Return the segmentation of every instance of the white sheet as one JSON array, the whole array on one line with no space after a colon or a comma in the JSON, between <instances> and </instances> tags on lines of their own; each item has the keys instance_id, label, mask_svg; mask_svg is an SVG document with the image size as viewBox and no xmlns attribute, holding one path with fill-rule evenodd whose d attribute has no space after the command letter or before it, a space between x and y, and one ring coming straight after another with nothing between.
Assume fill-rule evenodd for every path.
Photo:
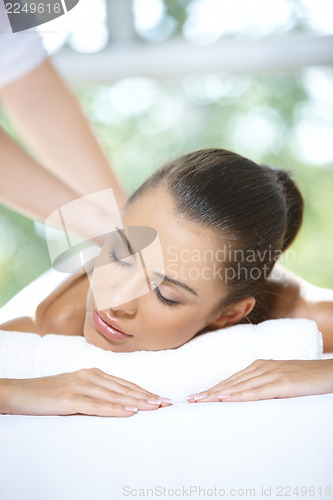
<instances>
[{"instance_id":1,"label":"white sheet","mask_svg":"<svg viewBox=\"0 0 333 500\"><path fill-rule=\"evenodd\" d=\"M197 491L189 495L189 486L206 489L206 497L220 498L207 490L225 489L225 496L232 497L231 489L255 489L256 496L239 491L235 498L263 498L261 488L271 488L270 499L293 498L323 499L332 497L324 494L325 488L330 486L332 495L333 434L332 430L333 394L288 399L241 403L207 403L195 404L183 403L149 412L141 412L129 418L107 418L84 416L52 417L12 416L0 416L0 478L1 500L119 500L126 497L123 489L125 485L132 489L163 487L174 491L184 486L188 493L183 497L200 500L205 496ZM291 496L288 487L307 487L308 495ZM162 496L156 491L145 498L163 498L176 497L177 493ZM311 487L316 487L315 495L309 494Z\"/></svg>"}]
</instances>

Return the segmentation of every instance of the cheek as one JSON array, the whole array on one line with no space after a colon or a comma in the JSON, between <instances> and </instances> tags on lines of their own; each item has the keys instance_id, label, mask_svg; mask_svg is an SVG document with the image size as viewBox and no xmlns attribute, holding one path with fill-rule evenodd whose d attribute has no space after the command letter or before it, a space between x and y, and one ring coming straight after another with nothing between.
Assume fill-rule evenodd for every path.
<instances>
[{"instance_id":1,"label":"cheek","mask_svg":"<svg viewBox=\"0 0 333 500\"><path fill-rule=\"evenodd\" d=\"M145 332L142 337L145 346L148 346L148 349L157 350L174 349L184 344L192 338L195 334L196 330L185 321L176 316L165 314L160 314L155 322L151 324L151 328L148 334L148 328Z\"/></svg>"},{"instance_id":2,"label":"cheek","mask_svg":"<svg viewBox=\"0 0 333 500\"><path fill-rule=\"evenodd\" d=\"M87 294L86 304L85 319L83 331L83 336L89 341L93 338L96 333L92 320L92 316L95 308L95 302L90 287Z\"/></svg>"},{"instance_id":3,"label":"cheek","mask_svg":"<svg viewBox=\"0 0 333 500\"><path fill-rule=\"evenodd\" d=\"M152 332L155 338L160 340L164 339L170 341L170 345L173 342L183 343L190 339L200 330L205 326L204 321L204 316L199 306L193 307L180 306L170 307L163 305L154 307L148 315L147 313L143 316L149 321L145 321L147 329L146 331Z\"/></svg>"},{"instance_id":4,"label":"cheek","mask_svg":"<svg viewBox=\"0 0 333 500\"><path fill-rule=\"evenodd\" d=\"M86 303L86 315L93 311L95 303L94 302L93 296L91 290L90 286L87 294Z\"/></svg>"}]
</instances>

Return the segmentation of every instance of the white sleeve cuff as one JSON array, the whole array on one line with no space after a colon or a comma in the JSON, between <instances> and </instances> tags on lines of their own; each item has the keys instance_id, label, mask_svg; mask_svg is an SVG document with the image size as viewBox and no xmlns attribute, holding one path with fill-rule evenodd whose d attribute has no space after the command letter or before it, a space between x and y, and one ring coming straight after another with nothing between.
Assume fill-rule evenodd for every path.
<instances>
[{"instance_id":1,"label":"white sleeve cuff","mask_svg":"<svg viewBox=\"0 0 333 500\"><path fill-rule=\"evenodd\" d=\"M43 45L41 36L35 31L29 30L29 32L11 33L0 33L0 88L5 86L14 81L22 77L40 65L48 56L47 52Z\"/></svg>"}]
</instances>

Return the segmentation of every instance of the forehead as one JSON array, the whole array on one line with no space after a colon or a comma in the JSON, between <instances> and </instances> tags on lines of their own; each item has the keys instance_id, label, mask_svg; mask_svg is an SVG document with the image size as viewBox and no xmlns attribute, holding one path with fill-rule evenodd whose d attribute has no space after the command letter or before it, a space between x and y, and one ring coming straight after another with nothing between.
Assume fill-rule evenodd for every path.
<instances>
[{"instance_id":1,"label":"forehead","mask_svg":"<svg viewBox=\"0 0 333 500\"><path fill-rule=\"evenodd\" d=\"M222 264L215 261L216 240L212 231L194 222L189 221L176 212L175 202L164 187L148 191L139 197L128 207L122 218L124 226L139 225L152 227L157 231L163 254L165 271L166 275L184 282L194 288L200 288L204 294L212 289L221 290L221 285L217 280L212 278L213 274L206 269Z\"/></svg>"},{"instance_id":2,"label":"forehead","mask_svg":"<svg viewBox=\"0 0 333 500\"><path fill-rule=\"evenodd\" d=\"M166 250L169 245L173 245L180 249L198 249L211 248L215 244L212 232L196 223L187 220L180 214L176 210L175 203L170 195L165 188L155 188L138 197L127 209L122 218L124 226L133 225L151 226L157 231L163 250Z\"/></svg>"}]
</instances>

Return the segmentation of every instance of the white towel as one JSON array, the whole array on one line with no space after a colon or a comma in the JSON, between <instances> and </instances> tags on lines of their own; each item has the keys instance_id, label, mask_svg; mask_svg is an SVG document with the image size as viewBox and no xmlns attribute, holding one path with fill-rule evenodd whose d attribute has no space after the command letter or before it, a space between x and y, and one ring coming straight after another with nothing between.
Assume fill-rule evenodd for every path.
<instances>
[{"instance_id":1,"label":"white towel","mask_svg":"<svg viewBox=\"0 0 333 500\"><path fill-rule=\"evenodd\" d=\"M159 351L137 351L129 353L118 353L102 349L88 343L84 337L48 334L43 337L30 333L0 331L0 378L34 378L74 371L83 368L97 367L107 373L133 382L161 396L172 398L175 402L185 400L186 395L207 389L247 366L257 359L321 359L323 355L323 339L315 322L307 319L279 319L266 321L257 325L241 324L204 334L193 339L179 348Z\"/></svg>"}]
</instances>

